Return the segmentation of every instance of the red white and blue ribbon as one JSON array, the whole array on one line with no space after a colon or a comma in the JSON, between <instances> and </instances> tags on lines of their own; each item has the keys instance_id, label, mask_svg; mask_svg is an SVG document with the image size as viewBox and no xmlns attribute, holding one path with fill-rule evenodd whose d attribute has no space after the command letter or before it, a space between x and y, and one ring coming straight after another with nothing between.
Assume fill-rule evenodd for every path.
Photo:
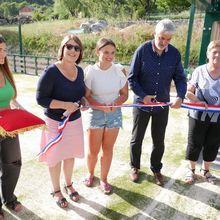
<instances>
[{"instance_id":1,"label":"red white and blue ribbon","mask_svg":"<svg viewBox=\"0 0 220 220\"><path fill-rule=\"evenodd\" d=\"M38 153L37 157L38 157L45 153L52 147L61 141L63 135L63 131L65 128L69 120L70 114L66 116L63 121L60 122L58 128L58 135L51 141ZM160 107L169 106L173 104L171 103L162 103L156 102L158 103L148 104L130 104L114 105L110 105L106 106L100 105L92 106L92 105L81 107L84 108L91 108L98 107L102 108L109 107L116 107L114 108L121 107ZM192 110L202 111L209 112L220 112L220 106L210 105L209 104L207 109L206 109L204 104L200 104L188 103L185 102L181 104L181 107L184 108Z\"/></svg>"},{"instance_id":2,"label":"red white and blue ribbon","mask_svg":"<svg viewBox=\"0 0 220 220\"><path fill-rule=\"evenodd\" d=\"M45 153L52 147L61 141L63 135L63 131L67 124L69 120L70 114L68 116L64 118L64 120L59 123L58 128L58 132L59 132L57 136L44 147L37 155L37 157L39 157L43 154Z\"/></svg>"},{"instance_id":3,"label":"red white and blue ribbon","mask_svg":"<svg viewBox=\"0 0 220 220\"><path fill-rule=\"evenodd\" d=\"M205 108L205 105L203 104L187 103L185 102L181 104L181 107L184 108L192 110L194 110L208 112L220 112L220 106L214 105L208 105L208 108Z\"/></svg>"},{"instance_id":4,"label":"red white and blue ribbon","mask_svg":"<svg viewBox=\"0 0 220 220\"><path fill-rule=\"evenodd\" d=\"M112 108L116 107L114 108L125 107L160 107L169 106L173 103L154 102L156 103L147 104L135 103L130 104L114 105L90 105L82 107L83 108L98 108L96 107L101 108L112 107Z\"/></svg>"}]
</instances>

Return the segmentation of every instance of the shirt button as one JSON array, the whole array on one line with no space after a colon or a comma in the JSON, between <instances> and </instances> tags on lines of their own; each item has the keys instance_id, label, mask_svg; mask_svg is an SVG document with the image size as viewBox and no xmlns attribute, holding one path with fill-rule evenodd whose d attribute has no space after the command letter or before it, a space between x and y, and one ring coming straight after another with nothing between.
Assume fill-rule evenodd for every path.
<instances>
[{"instance_id":1,"label":"shirt button","mask_svg":"<svg viewBox=\"0 0 220 220\"><path fill-rule=\"evenodd\" d=\"M158 82L155 83L158 84Z\"/></svg>"},{"instance_id":2,"label":"shirt button","mask_svg":"<svg viewBox=\"0 0 220 220\"><path fill-rule=\"evenodd\" d=\"M155 90L155 95L157 93Z\"/></svg>"},{"instance_id":3,"label":"shirt button","mask_svg":"<svg viewBox=\"0 0 220 220\"><path fill-rule=\"evenodd\" d=\"M160 65L160 63L157 64Z\"/></svg>"},{"instance_id":4,"label":"shirt button","mask_svg":"<svg viewBox=\"0 0 220 220\"><path fill-rule=\"evenodd\" d=\"M156 74L159 75L159 73Z\"/></svg>"}]
</instances>

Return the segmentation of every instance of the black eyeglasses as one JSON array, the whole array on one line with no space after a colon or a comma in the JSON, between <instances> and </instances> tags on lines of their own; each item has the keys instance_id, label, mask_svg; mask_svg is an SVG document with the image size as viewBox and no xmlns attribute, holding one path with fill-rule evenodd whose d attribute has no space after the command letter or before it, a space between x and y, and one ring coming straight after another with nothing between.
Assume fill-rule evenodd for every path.
<instances>
[{"instance_id":1,"label":"black eyeglasses","mask_svg":"<svg viewBox=\"0 0 220 220\"><path fill-rule=\"evenodd\" d=\"M65 44L65 45L68 50L72 50L74 48L75 51L78 52L82 49L77 45L67 44Z\"/></svg>"}]
</instances>

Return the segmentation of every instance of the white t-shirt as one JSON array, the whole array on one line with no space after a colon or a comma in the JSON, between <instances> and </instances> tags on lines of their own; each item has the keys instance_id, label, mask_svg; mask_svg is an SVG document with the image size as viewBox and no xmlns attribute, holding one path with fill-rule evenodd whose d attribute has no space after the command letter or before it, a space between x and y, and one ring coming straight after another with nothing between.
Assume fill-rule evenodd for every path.
<instances>
[{"instance_id":1,"label":"white t-shirt","mask_svg":"<svg viewBox=\"0 0 220 220\"><path fill-rule=\"evenodd\" d=\"M97 64L93 64L95 65L90 65L86 67L84 71L85 75L85 84L92 92L92 97L96 100L101 103L107 104L111 104L119 95L119 91L124 87L127 81L126 77L119 66L114 64L112 64L112 65L109 69L105 70L100 69Z\"/></svg>"},{"instance_id":2,"label":"white t-shirt","mask_svg":"<svg viewBox=\"0 0 220 220\"><path fill-rule=\"evenodd\" d=\"M193 85L196 89L195 95L202 101L205 101L207 104L212 105L220 105L220 78L216 79L213 79L210 75L207 69L207 65L206 64L200 66L196 68L192 74L191 80L188 82ZM190 110L189 115L194 118L203 121L217 122L218 121L219 113L215 112L201 112L199 113L198 111Z\"/></svg>"}]
</instances>

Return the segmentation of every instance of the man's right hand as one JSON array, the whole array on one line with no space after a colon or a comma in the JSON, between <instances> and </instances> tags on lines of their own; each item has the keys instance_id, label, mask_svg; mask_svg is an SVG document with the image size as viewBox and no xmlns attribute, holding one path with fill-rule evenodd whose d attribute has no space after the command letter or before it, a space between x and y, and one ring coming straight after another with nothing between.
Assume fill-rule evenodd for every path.
<instances>
[{"instance_id":1,"label":"man's right hand","mask_svg":"<svg viewBox=\"0 0 220 220\"><path fill-rule=\"evenodd\" d=\"M156 97L156 95L146 95L143 99L144 104L150 104L155 103L153 101Z\"/></svg>"}]
</instances>

